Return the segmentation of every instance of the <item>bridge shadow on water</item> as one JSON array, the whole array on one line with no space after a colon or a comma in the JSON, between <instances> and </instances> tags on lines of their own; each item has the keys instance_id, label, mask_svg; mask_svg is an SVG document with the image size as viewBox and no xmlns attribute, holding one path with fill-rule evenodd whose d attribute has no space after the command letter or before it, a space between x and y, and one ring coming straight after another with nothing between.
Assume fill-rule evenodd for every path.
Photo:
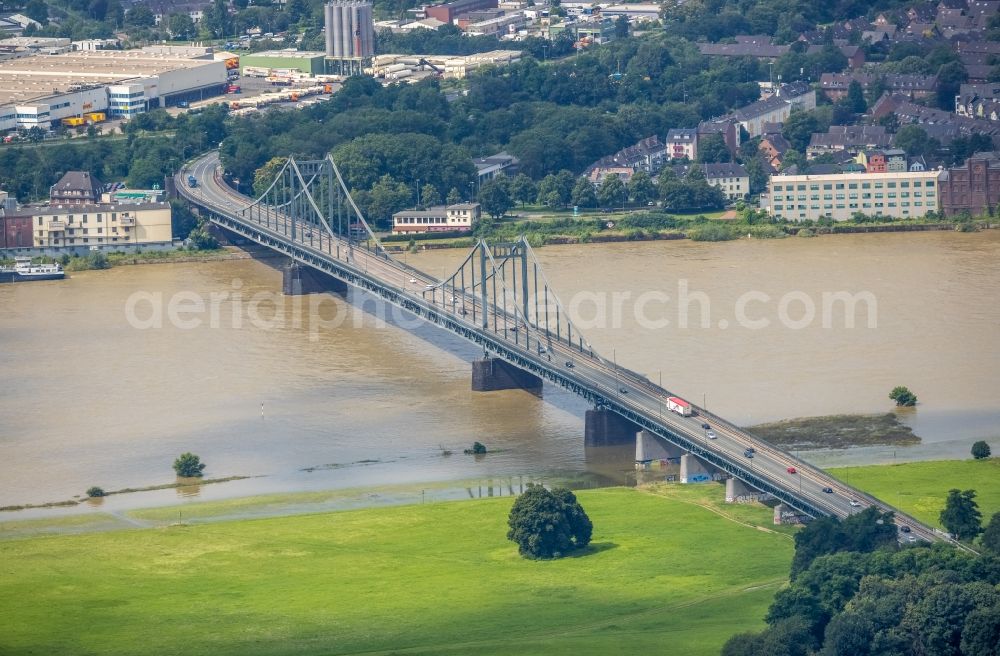
<instances>
[{"instance_id":1,"label":"bridge shadow on water","mask_svg":"<svg viewBox=\"0 0 1000 656\"><path fill-rule=\"evenodd\" d=\"M385 302L374 295L351 286L346 295L332 292L323 292L342 301L353 309L376 321L384 321L387 326L412 334L428 345L462 360L468 363L471 389L472 361L484 357L483 351L463 338L424 320L402 309ZM591 406L575 395L552 384L536 390L521 390L526 393L544 400L555 408L578 417L581 423L580 436L582 441L584 412ZM293 261L289 258L269 256L270 252L249 243L250 248L245 250L252 255L254 260L280 272ZM387 333L385 338L391 339L391 333ZM243 248L243 244L233 244Z\"/></svg>"}]
</instances>

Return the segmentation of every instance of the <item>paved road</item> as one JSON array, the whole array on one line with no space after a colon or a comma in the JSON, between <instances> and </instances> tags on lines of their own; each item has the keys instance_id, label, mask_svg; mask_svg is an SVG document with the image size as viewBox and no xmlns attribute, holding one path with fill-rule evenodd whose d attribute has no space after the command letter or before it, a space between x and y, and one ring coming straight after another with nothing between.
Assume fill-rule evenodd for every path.
<instances>
[{"instance_id":1,"label":"paved road","mask_svg":"<svg viewBox=\"0 0 1000 656\"><path fill-rule=\"evenodd\" d=\"M539 364L593 390L679 435L768 481L776 487L828 514L843 518L873 504L883 510L894 510L889 505L846 485L823 471L755 437L715 415L695 407L693 416L684 416L666 409L666 399L671 393L641 376L560 341L533 334L516 315L490 308L488 329L482 328L482 301L474 294L452 289L433 276L360 248L350 246L344 241L318 230L297 228L296 242L310 250L337 260L399 289L406 295L432 304L475 330L487 330L495 337L504 337L509 347ZM234 191L222 182L217 153L212 153L193 162L178 175L177 183L183 194L198 204L220 213L235 216L253 200ZM897 511L896 524L912 529L900 539L948 540L944 535ZM254 227L282 237L294 232L288 217L274 210L262 223L253 222ZM196 188L187 187L187 175L193 175L198 181Z\"/></svg>"}]
</instances>

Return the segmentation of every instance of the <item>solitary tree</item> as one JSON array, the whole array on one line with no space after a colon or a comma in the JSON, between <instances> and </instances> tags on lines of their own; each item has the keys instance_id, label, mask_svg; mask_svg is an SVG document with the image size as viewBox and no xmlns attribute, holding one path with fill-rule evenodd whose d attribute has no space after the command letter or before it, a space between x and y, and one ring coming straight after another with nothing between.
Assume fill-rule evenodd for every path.
<instances>
[{"instance_id":1,"label":"solitary tree","mask_svg":"<svg viewBox=\"0 0 1000 656\"><path fill-rule=\"evenodd\" d=\"M206 465L200 461L200 457L187 451L176 459L173 466L177 475L183 477L202 477L204 469Z\"/></svg>"},{"instance_id":2,"label":"solitary tree","mask_svg":"<svg viewBox=\"0 0 1000 656\"><path fill-rule=\"evenodd\" d=\"M959 491L958 489L951 489L949 493L944 510L941 511L939 518L944 527L959 539L972 539L982 532L981 521L981 514L975 501L976 492L972 490Z\"/></svg>"},{"instance_id":3,"label":"solitary tree","mask_svg":"<svg viewBox=\"0 0 1000 656\"><path fill-rule=\"evenodd\" d=\"M990 458L991 454L991 450L988 444L984 441L981 440L974 443L971 449L972 456L977 460Z\"/></svg>"},{"instance_id":4,"label":"solitary tree","mask_svg":"<svg viewBox=\"0 0 1000 656\"><path fill-rule=\"evenodd\" d=\"M515 501L508 519L509 530L507 535L508 539L518 544L520 555L530 559L550 559L562 557L572 551L585 547L590 541L593 527L589 518L570 490L559 488L550 491L539 485L529 485L527 490Z\"/></svg>"},{"instance_id":5,"label":"solitary tree","mask_svg":"<svg viewBox=\"0 0 1000 656\"><path fill-rule=\"evenodd\" d=\"M911 407L916 405L917 401L917 397L906 386L898 386L893 388L889 395L889 398L895 401L897 406L902 406Z\"/></svg>"}]
</instances>

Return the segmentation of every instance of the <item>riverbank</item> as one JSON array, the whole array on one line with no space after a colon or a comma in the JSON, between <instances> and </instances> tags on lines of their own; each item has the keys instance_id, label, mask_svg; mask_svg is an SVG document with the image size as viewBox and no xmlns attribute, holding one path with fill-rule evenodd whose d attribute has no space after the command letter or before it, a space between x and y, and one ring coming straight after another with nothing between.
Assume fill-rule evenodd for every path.
<instances>
[{"instance_id":1,"label":"riverbank","mask_svg":"<svg viewBox=\"0 0 1000 656\"><path fill-rule=\"evenodd\" d=\"M72 507L87 502L95 502L99 499L116 495L172 489L184 490L185 488L192 489L200 489L201 486L243 480L251 477L238 475L221 478L208 479L192 478L180 478L174 483L125 488L116 490L104 491L95 497L80 496L73 499L37 504L29 504L0 506L0 512L13 512L30 509Z\"/></svg>"},{"instance_id":2,"label":"riverbank","mask_svg":"<svg viewBox=\"0 0 1000 656\"><path fill-rule=\"evenodd\" d=\"M478 237L492 241L511 241L524 234L533 246L681 240L708 241L730 241L742 238L763 239L779 239L789 237L813 237L830 235L944 231L974 231L996 229L1000 225L987 220L959 222L953 221L929 221L922 219L898 220L878 223L846 221L833 224L819 224L811 222L747 223L739 220L709 219L703 216L690 217L642 212L608 217L582 219L553 217L548 219L502 220L476 237L456 234L430 235L425 237L385 236L382 243L388 251L396 253L453 248L471 248Z\"/></svg>"},{"instance_id":3,"label":"riverbank","mask_svg":"<svg viewBox=\"0 0 1000 656\"><path fill-rule=\"evenodd\" d=\"M791 419L748 427L752 434L786 450L839 449L862 446L910 446L921 443L921 439L893 413L872 415L837 415Z\"/></svg>"},{"instance_id":4,"label":"riverbank","mask_svg":"<svg viewBox=\"0 0 1000 656\"><path fill-rule=\"evenodd\" d=\"M618 488L584 491L577 494L596 527L590 548L575 557L549 562L523 560L505 537L510 498L371 509L258 520L0 541L0 559L17 565L0 583L0 610L8 627L0 642L3 651L96 654L175 654L181 644L186 654L329 654L367 652L522 654L608 654L628 644L630 650L659 650L668 641L678 653L714 655L732 633L760 629L767 606L787 576L793 545L787 533L769 530L771 511L761 506L719 507L721 485L691 487L665 497L653 491Z\"/></svg>"},{"instance_id":5,"label":"riverbank","mask_svg":"<svg viewBox=\"0 0 1000 656\"><path fill-rule=\"evenodd\" d=\"M60 263L68 273L133 265L193 263L258 259L266 259L284 256L262 247L253 246L248 248L227 247L209 250L193 250L181 249L165 251L119 252L104 253L103 257L96 258L92 255L82 256L65 256L61 258L37 257L32 260L41 263ZM14 260L0 260L0 265L11 265Z\"/></svg>"}]
</instances>

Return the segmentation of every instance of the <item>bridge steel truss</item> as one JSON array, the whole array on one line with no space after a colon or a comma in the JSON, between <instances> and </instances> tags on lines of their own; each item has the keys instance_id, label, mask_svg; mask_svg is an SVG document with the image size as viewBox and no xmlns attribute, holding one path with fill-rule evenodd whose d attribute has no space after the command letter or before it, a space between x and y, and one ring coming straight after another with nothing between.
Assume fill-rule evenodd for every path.
<instances>
[{"instance_id":1,"label":"bridge steel truss","mask_svg":"<svg viewBox=\"0 0 1000 656\"><path fill-rule=\"evenodd\" d=\"M551 344L559 341L583 355L607 364L573 326L525 238L512 243L490 245L480 239L459 267L450 275L416 293L379 278L357 259L358 248L396 267L405 276L413 274L430 281L434 278L391 257L354 203L335 163L329 156L323 160L297 161L290 157L262 196L236 211L219 210L182 188L185 197L209 211L212 223L283 254L296 261L333 276L482 347L485 355L497 357L583 398L598 408L610 410L643 429L693 454L700 459L812 517L830 514L793 489L778 485L744 464L676 431L662 420L664 410L655 413L626 405L616 391L586 380L551 360ZM639 374L614 365L616 373L664 399L672 394ZM891 507L857 490L857 495L886 511ZM733 426L715 415L699 410L706 419ZM802 460L786 454L792 461L807 466ZM917 521L897 511L899 517Z\"/></svg>"}]
</instances>

